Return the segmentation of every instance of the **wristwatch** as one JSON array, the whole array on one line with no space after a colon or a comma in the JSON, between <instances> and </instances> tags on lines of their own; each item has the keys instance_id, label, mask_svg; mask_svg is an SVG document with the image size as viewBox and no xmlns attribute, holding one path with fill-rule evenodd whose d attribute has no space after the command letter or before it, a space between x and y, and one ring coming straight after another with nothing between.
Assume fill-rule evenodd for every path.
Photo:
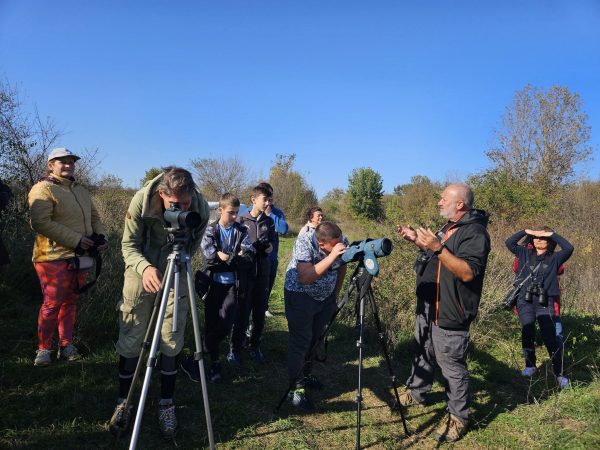
<instances>
[{"instance_id":1,"label":"wristwatch","mask_svg":"<svg viewBox=\"0 0 600 450\"><path fill-rule=\"evenodd\" d=\"M438 255L442 252L445 247L445 244L442 243L440 249L436 251L433 252L434 255Z\"/></svg>"}]
</instances>

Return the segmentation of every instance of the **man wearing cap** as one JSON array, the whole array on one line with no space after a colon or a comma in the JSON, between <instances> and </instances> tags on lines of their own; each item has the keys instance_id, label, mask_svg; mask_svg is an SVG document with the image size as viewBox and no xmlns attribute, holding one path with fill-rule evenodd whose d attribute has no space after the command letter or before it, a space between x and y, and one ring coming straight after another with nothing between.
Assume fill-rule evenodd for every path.
<instances>
[{"instance_id":1,"label":"man wearing cap","mask_svg":"<svg viewBox=\"0 0 600 450\"><path fill-rule=\"evenodd\" d=\"M83 285L87 276L87 270L77 270L76 253L80 255L95 245L95 241L90 238L93 234L101 235L105 234L98 212L91 199L89 191L75 181L74 174L76 163L80 158L68 149L61 147L51 151L48 157L47 173L32 188L28 195L31 228L37 233L33 251L33 264L40 281L43 297L43 302L38 317L38 348L34 362L34 366L48 366L52 360L53 338L54 332L58 327L59 341L58 358L73 361L81 358L77 348L73 344L73 330L76 317L76 304L79 298L78 287ZM106 243L97 248L102 251L107 247Z\"/></svg>"}]
</instances>

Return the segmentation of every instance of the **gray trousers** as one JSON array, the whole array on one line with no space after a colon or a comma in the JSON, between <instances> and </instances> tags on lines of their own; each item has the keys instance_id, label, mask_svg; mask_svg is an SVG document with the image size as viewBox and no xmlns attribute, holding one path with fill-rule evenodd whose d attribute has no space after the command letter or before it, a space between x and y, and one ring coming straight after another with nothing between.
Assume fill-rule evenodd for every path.
<instances>
[{"instance_id":1,"label":"gray trousers","mask_svg":"<svg viewBox=\"0 0 600 450\"><path fill-rule=\"evenodd\" d=\"M469 392L469 376L466 358L470 335L468 331L442 329L433 323L435 312L435 304L418 300L417 309L414 345L414 355L411 373L406 382L406 386L417 401L424 402L424 395L431 391L434 378L435 364L440 368L444 379L448 403L448 411L464 422L468 422Z\"/></svg>"},{"instance_id":2,"label":"gray trousers","mask_svg":"<svg viewBox=\"0 0 600 450\"><path fill-rule=\"evenodd\" d=\"M323 301L316 301L307 294L285 290L284 294L285 304L285 312L288 323L288 356L287 361L290 386L294 385L296 389L304 387L304 376L310 374L313 356L309 352L323 333L326 326L336 310L335 293Z\"/></svg>"}]
</instances>

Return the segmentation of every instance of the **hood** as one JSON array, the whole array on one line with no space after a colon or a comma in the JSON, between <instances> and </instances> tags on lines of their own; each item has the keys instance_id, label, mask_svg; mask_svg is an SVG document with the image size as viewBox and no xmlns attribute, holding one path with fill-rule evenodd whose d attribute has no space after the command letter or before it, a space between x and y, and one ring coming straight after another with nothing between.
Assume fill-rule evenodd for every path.
<instances>
[{"instance_id":1,"label":"hood","mask_svg":"<svg viewBox=\"0 0 600 450\"><path fill-rule=\"evenodd\" d=\"M489 215L486 211L478 209L471 209L464 214L458 221L457 224L462 225L477 223L481 225L486 229L488 224L489 219Z\"/></svg>"}]
</instances>

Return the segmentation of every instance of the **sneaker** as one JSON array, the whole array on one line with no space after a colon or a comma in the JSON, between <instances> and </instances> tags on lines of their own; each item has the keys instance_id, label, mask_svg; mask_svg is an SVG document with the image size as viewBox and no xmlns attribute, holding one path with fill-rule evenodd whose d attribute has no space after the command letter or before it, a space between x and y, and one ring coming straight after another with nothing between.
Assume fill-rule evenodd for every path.
<instances>
[{"instance_id":1,"label":"sneaker","mask_svg":"<svg viewBox=\"0 0 600 450\"><path fill-rule=\"evenodd\" d=\"M468 427L468 423L464 423L457 417L451 414L449 414L447 418L443 424L437 429L433 437L439 442L455 442L462 438L467 432Z\"/></svg>"},{"instance_id":2,"label":"sneaker","mask_svg":"<svg viewBox=\"0 0 600 450\"><path fill-rule=\"evenodd\" d=\"M169 439L174 437L177 431L178 427L177 420L175 414L175 408L173 403L168 403L164 405L159 405L159 416L158 418L160 431L163 437Z\"/></svg>"},{"instance_id":3,"label":"sneaker","mask_svg":"<svg viewBox=\"0 0 600 450\"><path fill-rule=\"evenodd\" d=\"M570 388L570 382L568 378L563 376L559 376L558 378L557 376L557 382L561 390Z\"/></svg>"},{"instance_id":4,"label":"sneaker","mask_svg":"<svg viewBox=\"0 0 600 450\"><path fill-rule=\"evenodd\" d=\"M239 353L231 351L227 356L227 361L231 366L236 367L240 367L242 362Z\"/></svg>"},{"instance_id":5,"label":"sneaker","mask_svg":"<svg viewBox=\"0 0 600 450\"><path fill-rule=\"evenodd\" d=\"M200 382L200 374L198 362L192 357L187 358L187 359L180 363L180 368L188 377L192 382Z\"/></svg>"},{"instance_id":6,"label":"sneaker","mask_svg":"<svg viewBox=\"0 0 600 450\"><path fill-rule=\"evenodd\" d=\"M109 431L114 435L121 434L127 431L129 427L133 407L130 405L126 412L125 407L125 400L117 405L109 422Z\"/></svg>"},{"instance_id":7,"label":"sneaker","mask_svg":"<svg viewBox=\"0 0 600 450\"><path fill-rule=\"evenodd\" d=\"M81 359L81 355L78 350L73 344L70 344L64 347L60 347L57 358L62 358L67 360L68 361L75 361Z\"/></svg>"},{"instance_id":8,"label":"sneaker","mask_svg":"<svg viewBox=\"0 0 600 450\"><path fill-rule=\"evenodd\" d=\"M208 376L209 381L219 384L222 380L222 370L221 363L219 362L213 362L210 367L209 369Z\"/></svg>"},{"instance_id":9,"label":"sneaker","mask_svg":"<svg viewBox=\"0 0 600 450\"><path fill-rule=\"evenodd\" d=\"M43 349L38 349L36 352L36 356L34 360L34 366L37 366L42 367L47 366L51 364L51 355L52 351L51 350Z\"/></svg>"},{"instance_id":10,"label":"sneaker","mask_svg":"<svg viewBox=\"0 0 600 450\"><path fill-rule=\"evenodd\" d=\"M314 375L310 374L304 377L304 386L308 388L319 390L321 390L324 388L324 384L317 379Z\"/></svg>"},{"instance_id":11,"label":"sneaker","mask_svg":"<svg viewBox=\"0 0 600 450\"><path fill-rule=\"evenodd\" d=\"M291 404L295 407L305 412L314 412L315 408L312 402L306 397L304 388L300 388L290 392L288 395L288 399Z\"/></svg>"},{"instance_id":12,"label":"sneaker","mask_svg":"<svg viewBox=\"0 0 600 450\"><path fill-rule=\"evenodd\" d=\"M524 377L531 377L535 374L537 370L536 367L526 367L521 371L521 375Z\"/></svg>"},{"instance_id":13,"label":"sneaker","mask_svg":"<svg viewBox=\"0 0 600 450\"><path fill-rule=\"evenodd\" d=\"M265 360L264 355L258 346L254 346L249 348L249 350L251 358L257 363L260 364L264 364Z\"/></svg>"},{"instance_id":14,"label":"sneaker","mask_svg":"<svg viewBox=\"0 0 600 450\"><path fill-rule=\"evenodd\" d=\"M274 314L272 313L268 310L266 310L265 313L265 317L269 318L274 317Z\"/></svg>"},{"instance_id":15,"label":"sneaker","mask_svg":"<svg viewBox=\"0 0 600 450\"><path fill-rule=\"evenodd\" d=\"M406 391L402 393L399 395L400 405L405 407L412 406L424 407L425 406L424 402L419 401L413 396L411 391L410 390L406 390Z\"/></svg>"}]
</instances>

